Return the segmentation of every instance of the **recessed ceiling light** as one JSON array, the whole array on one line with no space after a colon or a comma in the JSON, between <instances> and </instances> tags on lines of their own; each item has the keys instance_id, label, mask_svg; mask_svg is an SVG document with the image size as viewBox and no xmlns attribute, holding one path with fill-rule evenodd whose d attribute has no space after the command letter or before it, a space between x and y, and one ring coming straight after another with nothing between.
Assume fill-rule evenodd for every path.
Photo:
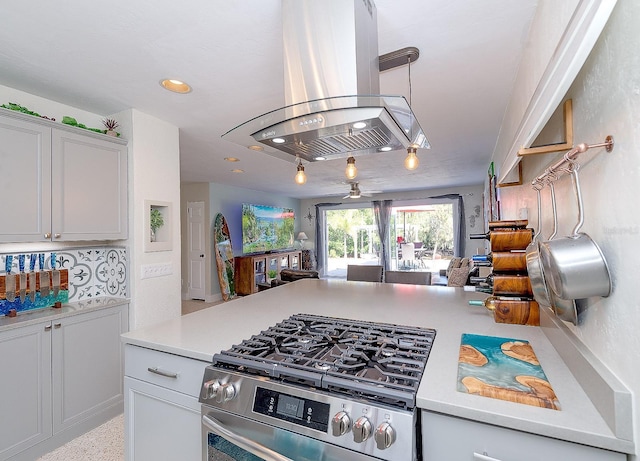
<instances>
[{"instance_id":1,"label":"recessed ceiling light","mask_svg":"<svg viewBox=\"0 0 640 461\"><path fill-rule=\"evenodd\" d=\"M273 142L277 144L280 144L285 142L285 139L281 138L273 138L272 141Z\"/></svg>"},{"instance_id":2,"label":"recessed ceiling light","mask_svg":"<svg viewBox=\"0 0 640 461\"><path fill-rule=\"evenodd\" d=\"M263 147L258 145L251 145L247 147L251 150L258 151L262 151L263 149Z\"/></svg>"},{"instance_id":3,"label":"recessed ceiling light","mask_svg":"<svg viewBox=\"0 0 640 461\"><path fill-rule=\"evenodd\" d=\"M232 157L226 157L223 159L229 162L238 162L239 160L238 158Z\"/></svg>"},{"instance_id":4,"label":"recessed ceiling light","mask_svg":"<svg viewBox=\"0 0 640 461\"><path fill-rule=\"evenodd\" d=\"M364 122L357 122L353 124L353 126L354 128L359 129L366 127L366 123Z\"/></svg>"},{"instance_id":5,"label":"recessed ceiling light","mask_svg":"<svg viewBox=\"0 0 640 461\"><path fill-rule=\"evenodd\" d=\"M380 151L384 152L391 151L392 149L391 147L387 146L380 148Z\"/></svg>"},{"instance_id":6,"label":"recessed ceiling light","mask_svg":"<svg viewBox=\"0 0 640 461\"><path fill-rule=\"evenodd\" d=\"M240 169L232 169L231 172L234 173L244 173L244 170Z\"/></svg>"},{"instance_id":7,"label":"recessed ceiling light","mask_svg":"<svg viewBox=\"0 0 640 461\"><path fill-rule=\"evenodd\" d=\"M187 84L179 80L173 79L165 79L160 81L161 86L166 89L170 91L178 93L183 94L191 92L191 87Z\"/></svg>"},{"instance_id":8,"label":"recessed ceiling light","mask_svg":"<svg viewBox=\"0 0 640 461\"><path fill-rule=\"evenodd\" d=\"M326 160L326 157L322 156L316 156L318 157L314 157L314 160L318 161L322 161Z\"/></svg>"}]
</instances>

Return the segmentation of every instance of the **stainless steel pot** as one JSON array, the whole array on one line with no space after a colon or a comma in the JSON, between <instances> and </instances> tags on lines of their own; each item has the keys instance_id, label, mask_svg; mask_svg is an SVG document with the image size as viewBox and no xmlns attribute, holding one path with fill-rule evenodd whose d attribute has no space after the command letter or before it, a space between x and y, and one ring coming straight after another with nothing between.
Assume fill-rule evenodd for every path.
<instances>
[{"instance_id":1,"label":"stainless steel pot","mask_svg":"<svg viewBox=\"0 0 640 461\"><path fill-rule=\"evenodd\" d=\"M570 162L570 168L574 181L574 185L578 207L578 221L571 236L540 243L540 255L549 288L561 299L581 299L596 296L608 296L611 291L611 281L608 267L605 258L597 244L586 234L578 232L584 223L582 198L580 188L578 171L579 165L574 162Z\"/></svg>"},{"instance_id":2,"label":"stainless steel pot","mask_svg":"<svg viewBox=\"0 0 640 461\"><path fill-rule=\"evenodd\" d=\"M570 322L577 326L578 317L578 313L575 300L558 298L553 291L547 288L547 290L552 309L556 316L562 320ZM557 236L557 212L555 192L553 181L549 182L551 200L553 215L553 231L548 240L551 241Z\"/></svg>"},{"instance_id":3,"label":"stainless steel pot","mask_svg":"<svg viewBox=\"0 0 640 461\"><path fill-rule=\"evenodd\" d=\"M542 224L541 213L541 191L542 185L538 183L534 185L537 195L538 214L537 229L532 241L526 248L526 254L527 272L530 279L533 296L539 305L550 307L550 299L545 281L543 268L540 261L539 238L541 231Z\"/></svg>"}]
</instances>

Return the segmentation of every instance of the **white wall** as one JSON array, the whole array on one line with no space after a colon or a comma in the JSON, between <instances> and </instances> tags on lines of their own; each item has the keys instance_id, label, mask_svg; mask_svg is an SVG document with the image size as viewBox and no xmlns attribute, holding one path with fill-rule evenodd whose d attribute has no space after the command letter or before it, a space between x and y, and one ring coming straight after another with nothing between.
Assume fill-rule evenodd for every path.
<instances>
[{"instance_id":1,"label":"white wall","mask_svg":"<svg viewBox=\"0 0 640 461\"><path fill-rule=\"evenodd\" d=\"M587 310L580 315L578 326L572 328L585 345L635 394L634 410L636 447L640 441L640 414L637 397L640 390L640 369L637 352L640 348L640 298L637 291L638 257L640 253L640 219L637 202L640 177L640 3L636 0L619 0L600 38L583 68L566 96L573 99L575 142L593 144L603 142L607 134L613 134L616 144L612 153L606 153L604 149L592 149L579 157L581 182L585 208L585 223L582 229L598 243L608 262L613 282L613 291L609 298L589 298ZM518 209L525 205L530 206L530 222L536 222L535 196L529 185L531 180L559 158L559 153L524 159L524 185L500 190L500 198L505 219L516 218ZM565 175L556 184L558 200L560 235L568 235L577 221L577 210L570 177ZM548 193L545 189L543 193L543 229L546 236L552 231ZM539 139L541 143L562 141L556 138L561 130L555 121L544 130Z\"/></svg>"},{"instance_id":2,"label":"white wall","mask_svg":"<svg viewBox=\"0 0 640 461\"><path fill-rule=\"evenodd\" d=\"M117 115L117 119L121 120L123 135L129 139L130 175L130 238L132 253L130 288L133 308L130 323L132 330L177 317L181 316L181 299L180 295L181 271L180 187L179 140L178 128L134 109ZM145 226L145 200L168 202L172 209L172 220L164 226L171 226L171 251L145 252L143 241L149 238L149 230ZM145 264L172 264L172 275L145 279L141 279L141 269Z\"/></svg>"}]
</instances>

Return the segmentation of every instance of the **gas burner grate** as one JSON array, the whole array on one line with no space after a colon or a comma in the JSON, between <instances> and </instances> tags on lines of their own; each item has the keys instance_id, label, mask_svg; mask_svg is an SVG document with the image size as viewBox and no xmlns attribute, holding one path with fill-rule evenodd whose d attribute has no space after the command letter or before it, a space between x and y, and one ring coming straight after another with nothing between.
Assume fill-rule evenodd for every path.
<instances>
[{"instance_id":1,"label":"gas burner grate","mask_svg":"<svg viewBox=\"0 0 640 461\"><path fill-rule=\"evenodd\" d=\"M309 386L404 408L414 408L415 396L436 332L431 329L335 318L304 314L297 314L225 351L214 356L213 364L218 367L281 380L303 386Z\"/></svg>"}]
</instances>

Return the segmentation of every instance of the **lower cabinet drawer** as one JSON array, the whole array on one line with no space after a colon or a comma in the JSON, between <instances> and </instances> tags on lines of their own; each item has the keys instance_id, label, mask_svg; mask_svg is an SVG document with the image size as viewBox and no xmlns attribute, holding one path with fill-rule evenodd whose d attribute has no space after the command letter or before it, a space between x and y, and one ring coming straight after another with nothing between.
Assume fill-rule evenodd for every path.
<instances>
[{"instance_id":1,"label":"lower cabinet drawer","mask_svg":"<svg viewBox=\"0 0 640 461\"><path fill-rule=\"evenodd\" d=\"M624 461L628 458L624 454L542 436L426 411L422 411L422 429L423 459L428 460L520 461L567 461L571 460L590 461Z\"/></svg>"},{"instance_id":2,"label":"lower cabinet drawer","mask_svg":"<svg viewBox=\"0 0 640 461\"><path fill-rule=\"evenodd\" d=\"M125 375L140 380L196 397L198 398L205 367L210 363L128 344L125 347Z\"/></svg>"}]
</instances>

